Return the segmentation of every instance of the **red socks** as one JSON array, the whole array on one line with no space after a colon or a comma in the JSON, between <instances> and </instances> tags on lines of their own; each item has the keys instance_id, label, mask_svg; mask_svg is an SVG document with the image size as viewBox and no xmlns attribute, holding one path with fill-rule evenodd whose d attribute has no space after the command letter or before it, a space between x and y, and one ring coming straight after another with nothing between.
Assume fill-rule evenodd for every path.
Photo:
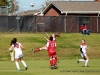
<instances>
[{"instance_id":1,"label":"red socks","mask_svg":"<svg viewBox=\"0 0 100 75\"><path fill-rule=\"evenodd\" d=\"M50 59L50 66L53 66L53 61L54 60Z\"/></svg>"},{"instance_id":2,"label":"red socks","mask_svg":"<svg viewBox=\"0 0 100 75\"><path fill-rule=\"evenodd\" d=\"M57 65L57 62L55 58L51 59L50 60L50 66Z\"/></svg>"},{"instance_id":3,"label":"red socks","mask_svg":"<svg viewBox=\"0 0 100 75\"><path fill-rule=\"evenodd\" d=\"M41 50L39 49L38 49L33 52L39 52Z\"/></svg>"}]
</instances>

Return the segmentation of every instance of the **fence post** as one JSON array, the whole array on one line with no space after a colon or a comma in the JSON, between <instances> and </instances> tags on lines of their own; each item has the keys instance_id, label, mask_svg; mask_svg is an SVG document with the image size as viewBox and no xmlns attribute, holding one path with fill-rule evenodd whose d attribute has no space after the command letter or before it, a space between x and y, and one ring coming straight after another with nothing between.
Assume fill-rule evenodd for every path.
<instances>
[{"instance_id":1,"label":"fence post","mask_svg":"<svg viewBox=\"0 0 100 75\"><path fill-rule=\"evenodd\" d=\"M100 12L99 11L97 18L97 32L99 32L98 27L98 21Z\"/></svg>"},{"instance_id":2,"label":"fence post","mask_svg":"<svg viewBox=\"0 0 100 75\"><path fill-rule=\"evenodd\" d=\"M20 26L19 22L20 18L19 16L16 17L17 23L17 32L20 32Z\"/></svg>"},{"instance_id":3,"label":"fence post","mask_svg":"<svg viewBox=\"0 0 100 75\"><path fill-rule=\"evenodd\" d=\"M66 32L66 23L67 11L66 14L64 18L64 32Z\"/></svg>"}]
</instances>

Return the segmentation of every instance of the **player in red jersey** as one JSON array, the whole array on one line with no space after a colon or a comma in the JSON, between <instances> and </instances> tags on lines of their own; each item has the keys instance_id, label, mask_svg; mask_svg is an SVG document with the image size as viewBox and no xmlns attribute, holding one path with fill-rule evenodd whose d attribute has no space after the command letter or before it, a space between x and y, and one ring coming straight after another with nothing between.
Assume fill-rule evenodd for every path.
<instances>
[{"instance_id":1,"label":"player in red jersey","mask_svg":"<svg viewBox=\"0 0 100 75\"><path fill-rule=\"evenodd\" d=\"M38 52L42 50L47 50L46 44L45 46L37 49L36 50L32 49L32 51L35 52L33 53ZM56 34L52 34L53 40L54 41L56 42L56 36L59 37L60 37L60 33ZM47 39L45 36L44 38L48 41L50 40L48 38L50 38L50 37L46 32L47 37L48 37ZM58 62L57 56L55 56L56 61Z\"/></svg>"},{"instance_id":2,"label":"player in red jersey","mask_svg":"<svg viewBox=\"0 0 100 75\"><path fill-rule=\"evenodd\" d=\"M42 50L47 50L47 47L45 46L40 48L39 48L35 50L32 49L32 51L35 52L33 53L38 52ZM60 35L60 33L56 34L52 34L53 40L54 41L56 41L56 36L59 37ZM45 36L44 38L48 41L50 40L48 38L50 38L50 37L47 33L45 34L49 37L47 38Z\"/></svg>"},{"instance_id":3,"label":"player in red jersey","mask_svg":"<svg viewBox=\"0 0 100 75\"><path fill-rule=\"evenodd\" d=\"M57 42L53 41L53 37L51 36L49 39L49 40L46 45L48 52L48 53L50 60L50 65L52 69L55 68L56 70L57 66L57 62L55 58L56 56L56 43Z\"/></svg>"}]
</instances>

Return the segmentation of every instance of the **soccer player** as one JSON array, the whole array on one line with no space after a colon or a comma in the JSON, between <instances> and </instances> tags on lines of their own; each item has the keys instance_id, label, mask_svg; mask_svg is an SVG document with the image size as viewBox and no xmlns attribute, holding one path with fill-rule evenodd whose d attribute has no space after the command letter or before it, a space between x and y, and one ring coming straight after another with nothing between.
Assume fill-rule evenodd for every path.
<instances>
[{"instance_id":1,"label":"soccer player","mask_svg":"<svg viewBox=\"0 0 100 75\"><path fill-rule=\"evenodd\" d=\"M12 48L15 52L15 63L18 70L19 72L20 70L20 69L18 61L19 59L21 61L25 68L26 71L28 68L26 64L23 59L23 55L22 51L24 48L21 43L17 42L17 39L15 38L14 37L12 47L14 48Z\"/></svg>"},{"instance_id":2,"label":"soccer player","mask_svg":"<svg viewBox=\"0 0 100 75\"><path fill-rule=\"evenodd\" d=\"M10 50L12 49L13 40L12 39L10 45L9 50L11 58L11 62L14 62L14 50Z\"/></svg>"},{"instance_id":3,"label":"soccer player","mask_svg":"<svg viewBox=\"0 0 100 75\"><path fill-rule=\"evenodd\" d=\"M45 46L40 48L36 50L32 50L34 49L31 50L35 53L36 52L38 52L42 50L47 50L47 47ZM56 41L56 36L58 36L59 38L60 34L60 33L56 34L52 34L53 40L54 41ZM50 40L48 38L50 38L50 37L47 33L45 34L49 37L47 38L45 36L44 38L48 41Z\"/></svg>"},{"instance_id":4,"label":"soccer player","mask_svg":"<svg viewBox=\"0 0 100 75\"><path fill-rule=\"evenodd\" d=\"M80 46L80 52L83 59L80 59L76 62L80 63L78 62L85 62L85 67L88 67L88 63L89 59L86 53L86 50L88 50L87 45L85 42L86 41L82 39L82 44Z\"/></svg>"},{"instance_id":5,"label":"soccer player","mask_svg":"<svg viewBox=\"0 0 100 75\"><path fill-rule=\"evenodd\" d=\"M53 37L51 36L49 39L49 40L46 45L47 47L48 53L50 60L50 65L52 70L53 68L56 69L57 67L57 62L55 58L56 54L56 43L57 42L53 41Z\"/></svg>"},{"instance_id":6,"label":"soccer player","mask_svg":"<svg viewBox=\"0 0 100 75\"><path fill-rule=\"evenodd\" d=\"M42 50L47 50L47 46L45 45L46 46L36 49L37 50L32 49L32 51L35 52L33 53L38 52ZM53 40L54 41L56 42L56 36L59 37L60 37L60 33L56 34L52 34ZM48 41L50 40L48 38L50 38L50 37L46 32L47 37L48 37L47 39L45 36L44 38ZM56 61L59 62L57 58L57 56L55 56Z\"/></svg>"}]
</instances>

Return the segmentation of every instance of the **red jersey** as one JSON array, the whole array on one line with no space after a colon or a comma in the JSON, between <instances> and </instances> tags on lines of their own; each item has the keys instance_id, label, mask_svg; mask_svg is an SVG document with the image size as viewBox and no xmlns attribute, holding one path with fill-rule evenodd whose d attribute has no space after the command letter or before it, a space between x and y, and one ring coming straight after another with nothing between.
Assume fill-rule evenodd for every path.
<instances>
[{"instance_id":1,"label":"red jersey","mask_svg":"<svg viewBox=\"0 0 100 75\"><path fill-rule=\"evenodd\" d=\"M47 45L48 51L54 51L56 47L56 42L54 41L48 41L46 47Z\"/></svg>"}]
</instances>

